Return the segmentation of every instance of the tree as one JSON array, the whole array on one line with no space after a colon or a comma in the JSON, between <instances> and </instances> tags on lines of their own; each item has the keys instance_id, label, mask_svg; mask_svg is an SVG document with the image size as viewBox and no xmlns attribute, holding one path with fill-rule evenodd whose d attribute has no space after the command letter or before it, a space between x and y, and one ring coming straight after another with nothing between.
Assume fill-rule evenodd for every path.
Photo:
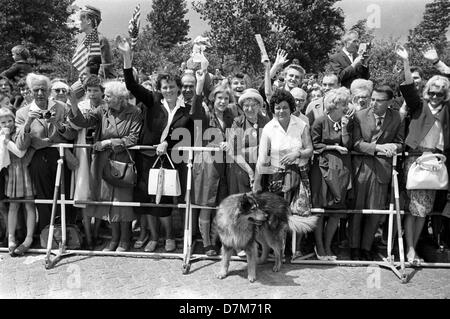
<instances>
[{"instance_id":1,"label":"tree","mask_svg":"<svg viewBox=\"0 0 450 319\"><path fill-rule=\"evenodd\" d=\"M415 28L409 31L408 42L408 46L411 52L411 60L414 65L423 65L424 63L421 51L424 45L429 44L433 44L440 55L441 55L446 51L449 46L446 35L450 22L450 0L433 0L433 2L426 4L423 19Z\"/></svg>"},{"instance_id":2,"label":"tree","mask_svg":"<svg viewBox=\"0 0 450 319\"><path fill-rule=\"evenodd\" d=\"M286 44L291 58L297 58L302 66L308 71L317 72L323 69L328 59L328 52L332 50L336 40L340 39L344 28L344 15L342 9L334 7L335 3L340 0L267 0L269 9L274 20L274 25L281 34L286 34L291 38Z\"/></svg>"},{"instance_id":3,"label":"tree","mask_svg":"<svg viewBox=\"0 0 450 319\"><path fill-rule=\"evenodd\" d=\"M357 21L355 25L352 26L349 30L349 31L353 30L358 32L360 42L363 42L370 43L375 39L374 30L367 27L367 19L362 19Z\"/></svg>"},{"instance_id":4,"label":"tree","mask_svg":"<svg viewBox=\"0 0 450 319\"><path fill-rule=\"evenodd\" d=\"M205 34L210 38L213 49L213 55L218 55L222 56L222 65L227 61L234 61L236 66L240 66L241 62L246 62L251 66L260 65L260 52L255 39L255 34L261 34L264 39L268 38L271 32L271 25L265 1L255 0L247 0L243 1L235 0L207 0L193 3L194 10L201 14L202 19L208 22L212 30Z\"/></svg>"},{"instance_id":5,"label":"tree","mask_svg":"<svg viewBox=\"0 0 450 319\"><path fill-rule=\"evenodd\" d=\"M151 33L151 37L159 47L166 48L170 48L180 43L190 41L187 37L190 28L188 19L185 19L185 16L188 11L186 1L184 0L154 0L152 4L152 11L147 16L147 20L150 25L146 26L146 31Z\"/></svg>"},{"instance_id":6,"label":"tree","mask_svg":"<svg viewBox=\"0 0 450 319\"><path fill-rule=\"evenodd\" d=\"M248 62L251 66L261 68L260 55L258 47L254 37L257 33L261 34L264 40L270 57L274 57L277 47L287 49L290 60L297 58L302 66L311 71L320 71L328 58L328 52L333 48L335 40L339 39L344 27L344 18L342 9L332 7L338 0L247 0L243 1L233 0L207 0L194 2L194 9L201 14L203 20L207 21L211 28L209 35L217 52L223 55L232 55L237 62Z\"/></svg>"},{"instance_id":7,"label":"tree","mask_svg":"<svg viewBox=\"0 0 450 319\"><path fill-rule=\"evenodd\" d=\"M70 70L70 66L66 62L71 60L67 57L72 54L75 44L74 36L75 29L70 27L67 23L68 19L72 12L69 7L75 0L48 1L46 0L23 0L19 1L7 0L0 0L0 30L2 30L2 41L0 41L0 50L3 54L0 57L0 70L6 69L12 62L9 53L12 47L19 44L23 44L30 50L31 56L31 62L35 67L38 72L50 74L59 71ZM54 64L55 57L62 65Z\"/></svg>"},{"instance_id":8,"label":"tree","mask_svg":"<svg viewBox=\"0 0 450 319\"><path fill-rule=\"evenodd\" d=\"M370 74L370 80L379 85L384 84L389 86L394 89L403 81L402 76L403 64L397 57L395 53L395 49L399 39L390 37L392 38L381 40L376 40L372 45L369 62Z\"/></svg>"}]
</instances>

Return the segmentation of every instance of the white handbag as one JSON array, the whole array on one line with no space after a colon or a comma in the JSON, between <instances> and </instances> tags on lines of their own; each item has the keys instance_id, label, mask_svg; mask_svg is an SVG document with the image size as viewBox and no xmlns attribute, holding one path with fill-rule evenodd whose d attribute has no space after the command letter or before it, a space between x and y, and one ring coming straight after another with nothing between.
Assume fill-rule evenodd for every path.
<instances>
[{"instance_id":1,"label":"white handbag","mask_svg":"<svg viewBox=\"0 0 450 319\"><path fill-rule=\"evenodd\" d=\"M166 169L161 166L160 168L155 168L156 164L160 159L161 156L158 157L152 167L149 171L148 188L148 195L156 195L155 203L159 204L161 196L177 196L181 195L181 189L178 171L175 168L169 156L165 153L173 169Z\"/></svg>"},{"instance_id":2,"label":"white handbag","mask_svg":"<svg viewBox=\"0 0 450 319\"><path fill-rule=\"evenodd\" d=\"M448 172L445 164L446 158L443 154L425 153L417 159L411 166L408 172L407 179L406 189L411 190L446 190L448 187Z\"/></svg>"}]
</instances>

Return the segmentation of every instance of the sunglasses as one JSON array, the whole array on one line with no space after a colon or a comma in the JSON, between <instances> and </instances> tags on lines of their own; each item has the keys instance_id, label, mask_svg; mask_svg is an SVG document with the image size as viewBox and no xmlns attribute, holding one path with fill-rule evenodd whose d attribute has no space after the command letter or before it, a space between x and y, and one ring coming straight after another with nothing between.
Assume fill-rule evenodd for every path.
<instances>
[{"instance_id":1,"label":"sunglasses","mask_svg":"<svg viewBox=\"0 0 450 319\"><path fill-rule=\"evenodd\" d=\"M59 94L63 93L64 94L68 93L67 92L67 90L66 89L62 89L56 88L58 89L54 89L55 92Z\"/></svg>"},{"instance_id":2,"label":"sunglasses","mask_svg":"<svg viewBox=\"0 0 450 319\"><path fill-rule=\"evenodd\" d=\"M444 96L444 92L430 92L429 90L428 95L431 97L435 96L439 98L445 97Z\"/></svg>"}]
</instances>

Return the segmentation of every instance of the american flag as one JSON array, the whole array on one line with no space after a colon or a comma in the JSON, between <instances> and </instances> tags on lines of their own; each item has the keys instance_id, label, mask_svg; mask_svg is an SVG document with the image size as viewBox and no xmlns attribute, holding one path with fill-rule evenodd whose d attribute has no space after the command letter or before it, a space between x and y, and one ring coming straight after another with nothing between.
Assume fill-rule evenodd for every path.
<instances>
[{"instance_id":1,"label":"american flag","mask_svg":"<svg viewBox=\"0 0 450 319\"><path fill-rule=\"evenodd\" d=\"M136 46L138 38L140 23L140 4L138 4L135 9L133 13L133 15L129 22L128 31L129 35L131 39L131 47L132 49Z\"/></svg>"},{"instance_id":2,"label":"american flag","mask_svg":"<svg viewBox=\"0 0 450 319\"><path fill-rule=\"evenodd\" d=\"M80 72L84 70L87 64L89 56L101 56L100 44L98 35L97 30L93 30L89 35L87 35L83 42L78 46L74 55L72 59L72 63L75 68Z\"/></svg>"}]
</instances>

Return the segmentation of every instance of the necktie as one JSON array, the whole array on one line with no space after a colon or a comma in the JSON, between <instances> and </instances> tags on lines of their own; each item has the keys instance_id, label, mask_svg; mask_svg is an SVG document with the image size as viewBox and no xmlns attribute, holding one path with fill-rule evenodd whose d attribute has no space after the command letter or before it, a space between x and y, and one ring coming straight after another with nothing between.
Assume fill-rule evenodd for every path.
<instances>
[{"instance_id":1,"label":"necktie","mask_svg":"<svg viewBox=\"0 0 450 319\"><path fill-rule=\"evenodd\" d=\"M376 142L380 135L380 133L382 125L383 117L376 117L376 127L374 132L373 133L372 138L372 142Z\"/></svg>"},{"instance_id":2,"label":"necktie","mask_svg":"<svg viewBox=\"0 0 450 319\"><path fill-rule=\"evenodd\" d=\"M379 131L381 130L381 126L382 126L383 119L382 117L378 117L377 120L376 126L376 130Z\"/></svg>"}]
</instances>

